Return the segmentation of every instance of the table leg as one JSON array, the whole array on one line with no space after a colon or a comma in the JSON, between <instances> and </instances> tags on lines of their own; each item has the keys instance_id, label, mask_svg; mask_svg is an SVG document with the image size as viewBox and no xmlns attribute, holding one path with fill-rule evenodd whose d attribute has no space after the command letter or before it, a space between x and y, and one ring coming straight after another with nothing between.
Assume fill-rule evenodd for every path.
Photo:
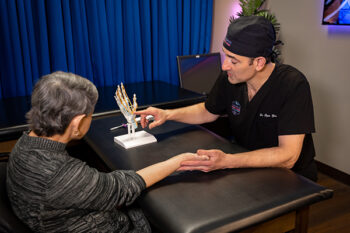
<instances>
[{"instance_id":1,"label":"table leg","mask_svg":"<svg viewBox=\"0 0 350 233\"><path fill-rule=\"evenodd\" d=\"M296 220L294 233L307 233L308 226L309 210L309 206L307 206L297 210L296 213Z\"/></svg>"}]
</instances>

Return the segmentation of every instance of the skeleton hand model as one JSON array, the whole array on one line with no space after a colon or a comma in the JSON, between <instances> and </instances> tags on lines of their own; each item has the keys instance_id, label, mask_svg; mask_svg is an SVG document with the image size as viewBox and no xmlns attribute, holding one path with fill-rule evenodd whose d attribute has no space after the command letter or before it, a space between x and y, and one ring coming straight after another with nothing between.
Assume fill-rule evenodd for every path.
<instances>
[{"instance_id":1,"label":"skeleton hand model","mask_svg":"<svg viewBox=\"0 0 350 233\"><path fill-rule=\"evenodd\" d=\"M129 136L133 136L135 134L135 130L138 126L134 113L135 113L138 106L136 100L136 94L133 95L133 104L128 97L124 88L123 83L121 83L120 87L119 84L116 91L114 97L122 113L127 120L128 124L128 134Z\"/></svg>"}]
</instances>

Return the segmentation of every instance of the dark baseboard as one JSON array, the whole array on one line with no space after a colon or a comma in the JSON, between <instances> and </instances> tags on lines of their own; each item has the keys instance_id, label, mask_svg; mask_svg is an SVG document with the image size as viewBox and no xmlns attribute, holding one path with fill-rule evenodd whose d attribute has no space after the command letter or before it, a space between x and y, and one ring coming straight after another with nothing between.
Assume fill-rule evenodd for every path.
<instances>
[{"instance_id":1,"label":"dark baseboard","mask_svg":"<svg viewBox=\"0 0 350 233\"><path fill-rule=\"evenodd\" d=\"M350 185L350 175L346 173L332 167L321 162L316 160L316 163L319 171L341 182L345 184Z\"/></svg>"}]
</instances>

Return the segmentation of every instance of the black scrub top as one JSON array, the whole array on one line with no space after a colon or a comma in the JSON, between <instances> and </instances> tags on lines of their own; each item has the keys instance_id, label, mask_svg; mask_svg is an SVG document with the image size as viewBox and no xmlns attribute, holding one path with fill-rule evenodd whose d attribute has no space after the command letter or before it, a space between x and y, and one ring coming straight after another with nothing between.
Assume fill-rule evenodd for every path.
<instances>
[{"instance_id":1,"label":"black scrub top","mask_svg":"<svg viewBox=\"0 0 350 233\"><path fill-rule=\"evenodd\" d=\"M248 100L247 87L246 83L232 84L228 81L227 73L223 72L215 83L205 104L206 109L211 113L220 115L227 114L229 118L232 135L237 142L242 146L250 150L273 147L278 146L278 136L282 135L305 134L305 137L302 150L299 158L292 170L313 180L317 180L317 175L316 166L314 160L315 152L311 133L315 132L313 107L309 83L303 74L292 66L281 64L276 64L274 70L268 79L259 90L250 102Z\"/></svg>"}]
</instances>

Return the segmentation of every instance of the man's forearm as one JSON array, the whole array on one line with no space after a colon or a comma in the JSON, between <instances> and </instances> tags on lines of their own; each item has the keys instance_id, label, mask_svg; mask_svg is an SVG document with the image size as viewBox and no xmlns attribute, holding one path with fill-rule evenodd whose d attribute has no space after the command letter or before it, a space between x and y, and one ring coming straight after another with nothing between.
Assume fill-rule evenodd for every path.
<instances>
[{"instance_id":1,"label":"man's forearm","mask_svg":"<svg viewBox=\"0 0 350 233\"><path fill-rule=\"evenodd\" d=\"M214 121L218 118L218 116L210 113L205 109L204 103L200 103L190 106L176 109L172 109L166 110L167 118L167 120L171 120L190 124L201 124Z\"/></svg>"},{"instance_id":2,"label":"man's forearm","mask_svg":"<svg viewBox=\"0 0 350 233\"><path fill-rule=\"evenodd\" d=\"M265 148L247 152L232 154L228 154L218 149L205 150L201 149L197 150L197 155L206 155L209 159L205 161L183 161L179 170L201 170L206 172L219 169L232 168L259 167L279 167L292 168L300 155L303 143L304 133L299 135L287 135L279 136L279 145L276 147Z\"/></svg>"},{"instance_id":3,"label":"man's forearm","mask_svg":"<svg viewBox=\"0 0 350 233\"><path fill-rule=\"evenodd\" d=\"M279 167L292 168L297 159L299 155L294 153L296 152L291 152L279 147L272 147L270 148L266 148L252 151L248 152L233 154L229 154L226 156L226 160L225 164L227 164L227 168L232 168L255 167Z\"/></svg>"}]
</instances>

